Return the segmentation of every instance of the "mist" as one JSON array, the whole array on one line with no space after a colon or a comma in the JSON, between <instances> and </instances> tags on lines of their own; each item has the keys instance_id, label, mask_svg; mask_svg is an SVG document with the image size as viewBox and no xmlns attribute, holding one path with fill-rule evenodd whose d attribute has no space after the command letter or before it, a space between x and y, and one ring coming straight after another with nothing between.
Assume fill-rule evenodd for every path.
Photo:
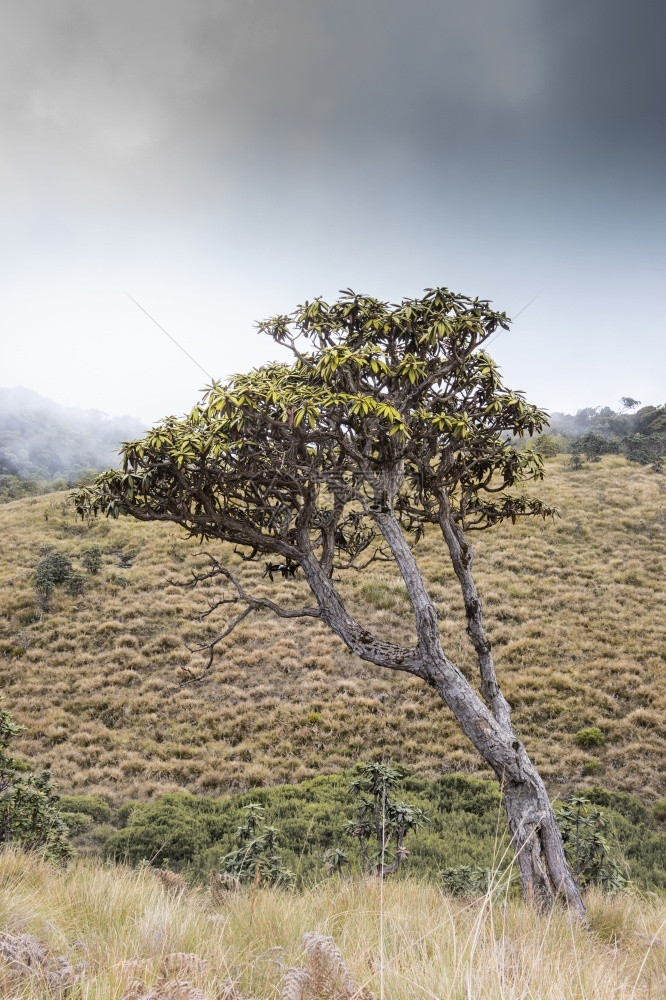
<instances>
[{"instance_id":1,"label":"mist","mask_svg":"<svg viewBox=\"0 0 666 1000\"><path fill-rule=\"evenodd\" d=\"M87 471L119 466L119 442L139 436L144 424L131 416L111 417L100 411L64 407L22 387L0 388L0 473L15 475L26 478L75 480Z\"/></svg>"}]
</instances>

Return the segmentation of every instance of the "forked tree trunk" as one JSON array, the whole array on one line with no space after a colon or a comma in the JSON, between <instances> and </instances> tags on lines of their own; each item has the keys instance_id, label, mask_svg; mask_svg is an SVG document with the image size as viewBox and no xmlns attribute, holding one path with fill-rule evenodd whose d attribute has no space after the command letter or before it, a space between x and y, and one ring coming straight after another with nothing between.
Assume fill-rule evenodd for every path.
<instances>
[{"instance_id":1,"label":"forked tree trunk","mask_svg":"<svg viewBox=\"0 0 666 1000\"><path fill-rule=\"evenodd\" d=\"M477 654L481 679L481 691L495 719L506 733L512 735L511 746L516 752L517 774L506 771L492 753L484 757L496 773L502 788L508 822L525 897L534 900L543 906L550 906L557 895L562 895L570 905L583 916L585 909L579 889L566 859L561 836L550 800L542 780L521 744L515 737L511 720L510 706L504 697L497 681L490 642L484 628L482 606L472 573L473 549L467 542L461 529L451 517L446 498L441 496L440 527L448 548L453 567L460 584L468 623L467 632Z\"/></svg>"},{"instance_id":2,"label":"forked tree trunk","mask_svg":"<svg viewBox=\"0 0 666 1000\"><path fill-rule=\"evenodd\" d=\"M454 714L459 724L496 776L501 788L524 898L534 902L542 909L548 909L559 896L582 917L585 913L585 907L579 890L567 861L553 809L543 782L521 741L517 738L511 726L497 721L456 666L443 654L428 662L428 679Z\"/></svg>"},{"instance_id":3,"label":"forked tree trunk","mask_svg":"<svg viewBox=\"0 0 666 1000\"><path fill-rule=\"evenodd\" d=\"M454 715L464 732L496 775L501 787L524 898L533 902L542 909L548 909L559 896L581 917L586 913L580 892L567 861L555 816L543 782L512 726L509 707L500 690L495 675L490 645L483 629L481 606L471 574L471 548L465 544L462 534L448 519L442 528L463 589L468 617L468 632L478 655L484 701L455 664L451 662L443 651L437 614L411 550L393 513L387 511L377 515L377 521L403 576L414 611L418 643L416 649L396 655L396 647L376 640L363 630L348 613L334 585L312 554L306 554L302 564L308 582L317 599L322 620L361 658L380 665L414 674L433 686Z\"/></svg>"}]
</instances>

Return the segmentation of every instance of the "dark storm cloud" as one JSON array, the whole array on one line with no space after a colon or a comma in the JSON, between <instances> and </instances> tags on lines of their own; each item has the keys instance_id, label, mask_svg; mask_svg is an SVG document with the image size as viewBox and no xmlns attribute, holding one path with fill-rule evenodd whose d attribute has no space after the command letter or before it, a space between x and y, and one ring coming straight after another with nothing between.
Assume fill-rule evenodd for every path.
<instances>
[{"instance_id":1,"label":"dark storm cloud","mask_svg":"<svg viewBox=\"0 0 666 1000\"><path fill-rule=\"evenodd\" d=\"M664 144L665 75L661 50L666 24L666 6L644 0L630 5L622 0L503 0L418 0L409 4L392 0L217 0L115 0L113 4L65 0L26 0L6 13L0 55L1 113L16 175L28 169L31 181L54 174L104 187L106 175L121 186L145 167L150 177L182 173L186 179L197 165L224 174L228 163L254 162L267 172L329 158L334 161L410 155L414 157L519 161L527 155L563 155L576 149L592 159L632 147L642 154L657 154Z\"/></svg>"}]
</instances>

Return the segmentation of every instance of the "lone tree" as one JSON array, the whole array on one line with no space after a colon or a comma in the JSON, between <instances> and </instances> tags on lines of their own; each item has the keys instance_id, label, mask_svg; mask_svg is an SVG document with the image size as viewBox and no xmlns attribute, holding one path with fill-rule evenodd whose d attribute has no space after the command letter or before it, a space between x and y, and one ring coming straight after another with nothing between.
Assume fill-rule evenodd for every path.
<instances>
[{"instance_id":1,"label":"lone tree","mask_svg":"<svg viewBox=\"0 0 666 1000\"><path fill-rule=\"evenodd\" d=\"M503 386L495 363L481 347L497 329L508 329L508 317L485 302L438 288L394 306L347 290L331 305L318 298L258 325L260 330L291 351L293 362L272 364L212 385L186 419L167 418L142 439L125 444L123 470L107 472L76 494L77 509L84 517L96 513L178 523L193 537L231 542L250 561L270 557L271 573L301 571L315 600L313 607L287 608L246 590L240 578L211 555L210 569L195 579L219 578L224 590L216 608L229 607L234 614L208 646L210 666L215 646L252 612L265 609L280 617L322 620L358 657L382 667L415 675L434 688L501 783L524 896L547 908L559 896L582 915L585 907L564 853L562 841L545 786L512 726L510 708L498 684L472 568L470 533L521 517L547 517L555 511L519 490L523 482L542 479L542 460L534 451L518 451L509 439L542 430L547 414ZM353 617L334 583L334 571L389 558L399 567L413 608L416 643L399 646L373 633ZM439 530L463 594L469 638L477 655L480 680L478 692L444 651L437 613L411 546L431 524Z\"/></svg>"}]
</instances>

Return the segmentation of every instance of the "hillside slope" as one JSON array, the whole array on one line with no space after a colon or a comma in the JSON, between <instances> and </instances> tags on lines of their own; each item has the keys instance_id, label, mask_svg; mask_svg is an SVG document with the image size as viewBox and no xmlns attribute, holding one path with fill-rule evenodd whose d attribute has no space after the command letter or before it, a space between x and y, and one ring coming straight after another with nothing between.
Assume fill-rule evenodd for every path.
<instances>
[{"instance_id":1,"label":"hillside slope","mask_svg":"<svg viewBox=\"0 0 666 1000\"><path fill-rule=\"evenodd\" d=\"M318 623L278 622L267 616L247 620L222 646L211 671L200 684L182 684L182 667L201 664L187 649L216 626L188 620L205 603L203 593L174 586L202 556L198 547L169 526L99 520L89 525L76 520L64 493L15 501L0 507L2 611L0 622L0 678L5 704L28 729L19 749L36 762L51 764L63 790L100 793L121 801L179 789L214 794L328 774L377 752L404 763L424 778L455 770L488 777L482 763L435 695L418 680L389 674L359 661ZM666 793L666 628L665 624L666 478L614 455L574 473L562 459L549 460L540 495L561 509L561 520L504 526L476 537L476 570L502 682L514 709L516 725L555 795L586 783L632 792L649 801ZM381 565L341 583L364 622L402 640L412 630L402 582ZM440 611L446 650L466 670L473 669L456 581L434 533L419 543L420 559ZM79 597L57 588L51 609L40 618L33 583L34 568L48 545L76 559L90 545L101 546L104 565ZM262 579L263 566L244 565L245 578L270 596L296 601L303 583ZM604 743L584 748L574 734L592 725L602 729Z\"/></svg>"}]
</instances>

